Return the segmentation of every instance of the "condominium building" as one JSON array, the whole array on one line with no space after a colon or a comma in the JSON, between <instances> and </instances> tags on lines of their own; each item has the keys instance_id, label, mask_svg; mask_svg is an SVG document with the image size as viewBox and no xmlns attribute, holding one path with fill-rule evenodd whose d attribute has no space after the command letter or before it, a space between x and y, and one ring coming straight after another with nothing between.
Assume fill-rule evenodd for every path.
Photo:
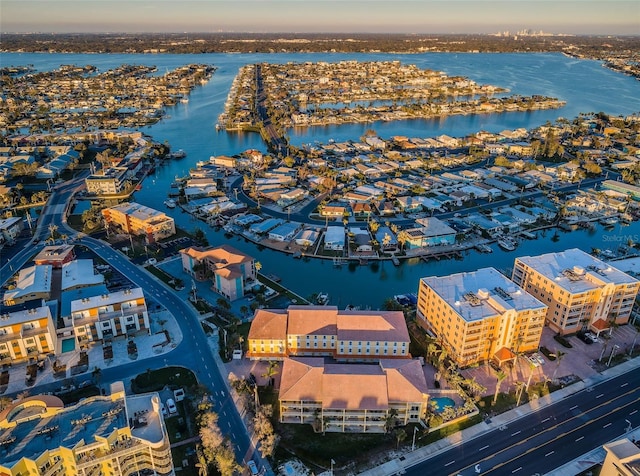
<instances>
[{"instance_id":1,"label":"condominium building","mask_svg":"<svg viewBox=\"0 0 640 476\"><path fill-rule=\"evenodd\" d=\"M255 360L280 360L288 356L330 356L342 361L367 361L379 359L408 358L410 340L403 313L399 311L355 311L339 310L334 306L290 306L286 309L257 309L248 336L248 356Z\"/></svg>"},{"instance_id":2,"label":"condominium building","mask_svg":"<svg viewBox=\"0 0 640 476\"><path fill-rule=\"evenodd\" d=\"M607 443L603 447L607 453L600 472L600 476L637 476L640 472L640 449L637 442L631 441L627 438L622 439Z\"/></svg>"},{"instance_id":3,"label":"condominium building","mask_svg":"<svg viewBox=\"0 0 640 476\"><path fill-rule=\"evenodd\" d=\"M71 325L74 329L77 340L80 346L99 340L108 339L119 336L133 335L142 330L151 331L145 297L141 288L134 288L97 296L86 297L71 302Z\"/></svg>"},{"instance_id":4,"label":"condominium building","mask_svg":"<svg viewBox=\"0 0 640 476\"><path fill-rule=\"evenodd\" d=\"M460 273L441 277L428 277L420 279L417 310L418 323L430 334L437 338L447 350L450 357L461 367L493 359L500 364L514 359L517 353L532 351L537 349L541 337L547 306L526 292L494 268L483 268L476 271Z\"/></svg>"},{"instance_id":5,"label":"condominium building","mask_svg":"<svg viewBox=\"0 0 640 476\"><path fill-rule=\"evenodd\" d=\"M312 424L316 431L371 433L384 433L388 428L390 415L394 414L399 425L418 422L426 416L428 396L424 372L419 361L411 359L392 360L382 359L376 364L350 363L326 363L321 357L297 357L284 359L279 395L280 423Z\"/></svg>"},{"instance_id":6,"label":"condominium building","mask_svg":"<svg viewBox=\"0 0 640 476\"><path fill-rule=\"evenodd\" d=\"M562 252L516 258L512 276L513 281L548 306L546 322L549 327L562 334L570 334L586 328L598 333L611 327L611 323L624 324L628 322L634 302L640 288L640 281L617 269L613 265L604 262L579 249L570 249Z\"/></svg>"},{"instance_id":7,"label":"condominium building","mask_svg":"<svg viewBox=\"0 0 640 476\"><path fill-rule=\"evenodd\" d=\"M56 352L57 344L56 330L48 305L39 307L0 315L0 364L20 362L32 357Z\"/></svg>"},{"instance_id":8,"label":"condominium building","mask_svg":"<svg viewBox=\"0 0 640 476\"><path fill-rule=\"evenodd\" d=\"M233 301L244 296L246 286L248 282L255 282L257 273L254 258L226 244L217 247L206 249L190 247L180 251L182 262L183 271L193 276L200 281L211 278L213 282L213 290Z\"/></svg>"},{"instance_id":9,"label":"condominium building","mask_svg":"<svg viewBox=\"0 0 640 476\"><path fill-rule=\"evenodd\" d=\"M54 246L46 246L38 253L34 259L35 265L50 265L55 269L60 268L65 264L74 260L75 258L74 249L74 245L56 245Z\"/></svg>"},{"instance_id":10,"label":"condominium building","mask_svg":"<svg viewBox=\"0 0 640 476\"><path fill-rule=\"evenodd\" d=\"M24 227L24 221L22 217L11 217L0 219L0 243L8 242L12 242L16 240L20 235Z\"/></svg>"},{"instance_id":11,"label":"condominium building","mask_svg":"<svg viewBox=\"0 0 640 476\"><path fill-rule=\"evenodd\" d=\"M88 193L99 195L116 195L124 192L129 183L127 173L128 169L125 167L109 167L101 174L95 174L90 176L85 179L86 188Z\"/></svg>"},{"instance_id":12,"label":"condominium building","mask_svg":"<svg viewBox=\"0 0 640 476\"><path fill-rule=\"evenodd\" d=\"M117 226L126 233L134 235L140 235L145 237L148 243L154 243L175 234L176 230L173 218L169 217L164 213L139 204L131 202L132 203L123 203L113 207L103 209L102 214L107 224Z\"/></svg>"},{"instance_id":13,"label":"condominium building","mask_svg":"<svg viewBox=\"0 0 640 476\"><path fill-rule=\"evenodd\" d=\"M59 398L51 395L39 395L22 399L6 407L0 414L0 474L10 476L37 474L48 476L85 476L89 475L122 476L149 474L168 476L174 474L169 438L161 410L162 403L157 393L126 396L122 381L111 384L110 395L89 397L67 408Z\"/></svg>"}]
</instances>

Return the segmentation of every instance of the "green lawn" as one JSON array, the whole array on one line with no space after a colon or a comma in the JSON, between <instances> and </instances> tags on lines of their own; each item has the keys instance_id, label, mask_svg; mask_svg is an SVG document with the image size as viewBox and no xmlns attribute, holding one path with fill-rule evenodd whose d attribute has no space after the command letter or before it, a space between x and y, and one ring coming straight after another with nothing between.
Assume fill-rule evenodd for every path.
<instances>
[{"instance_id":1,"label":"green lawn","mask_svg":"<svg viewBox=\"0 0 640 476\"><path fill-rule=\"evenodd\" d=\"M135 393L144 393L158 391L162 389L166 385L177 388L182 387L188 388L197 385L196 377L192 371L183 367L166 367L153 370L149 369L148 371L138 375L132 381L132 388Z\"/></svg>"}]
</instances>

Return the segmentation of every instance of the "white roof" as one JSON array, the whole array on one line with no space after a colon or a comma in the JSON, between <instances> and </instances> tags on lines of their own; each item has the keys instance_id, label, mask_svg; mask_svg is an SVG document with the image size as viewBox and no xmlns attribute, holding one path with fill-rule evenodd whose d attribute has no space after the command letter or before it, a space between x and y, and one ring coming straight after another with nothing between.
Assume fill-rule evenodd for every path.
<instances>
[{"instance_id":1,"label":"white roof","mask_svg":"<svg viewBox=\"0 0 640 476\"><path fill-rule=\"evenodd\" d=\"M104 282L104 276L101 274L94 274L93 263L93 259L79 259L63 264L62 271L61 288L63 291L73 287L101 284Z\"/></svg>"},{"instance_id":2,"label":"white roof","mask_svg":"<svg viewBox=\"0 0 640 476\"><path fill-rule=\"evenodd\" d=\"M579 293L602 287L607 284L611 283L615 285L638 283L636 279L605 262L579 249L575 248L560 252L535 256L527 256L516 259L554 282L558 286L572 293Z\"/></svg>"},{"instance_id":3,"label":"white roof","mask_svg":"<svg viewBox=\"0 0 640 476\"><path fill-rule=\"evenodd\" d=\"M0 328L12 325L26 323L44 318L51 318L50 308L47 306L41 306L41 307L18 311L2 315L0 315Z\"/></svg>"},{"instance_id":4,"label":"white roof","mask_svg":"<svg viewBox=\"0 0 640 476\"><path fill-rule=\"evenodd\" d=\"M120 291L104 295L89 297L76 300L71 302L71 313L103 306L107 306L136 299L143 298L144 296L142 288L132 288L134 289Z\"/></svg>"},{"instance_id":5,"label":"white roof","mask_svg":"<svg viewBox=\"0 0 640 476\"><path fill-rule=\"evenodd\" d=\"M13 290L5 292L4 300L7 301L19 298L25 295L39 293L49 293L51 290L51 285L52 265L36 265L20 270L16 286Z\"/></svg>"},{"instance_id":6,"label":"white roof","mask_svg":"<svg viewBox=\"0 0 640 476\"><path fill-rule=\"evenodd\" d=\"M547 307L494 268L483 268L476 271L459 273L441 277L426 277L421 280L443 299L463 318L468 321L472 321L500 315L509 310L521 311L543 308Z\"/></svg>"}]
</instances>

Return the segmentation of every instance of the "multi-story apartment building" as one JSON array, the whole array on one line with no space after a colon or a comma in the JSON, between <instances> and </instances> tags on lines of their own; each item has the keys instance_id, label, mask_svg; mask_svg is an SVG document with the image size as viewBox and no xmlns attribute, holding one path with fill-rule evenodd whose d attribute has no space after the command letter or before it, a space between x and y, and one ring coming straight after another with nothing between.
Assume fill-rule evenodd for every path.
<instances>
[{"instance_id":1,"label":"multi-story apartment building","mask_svg":"<svg viewBox=\"0 0 640 476\"><path fill-rule=\"evenodd\" d=\"M149 319L145 297L141 288L134 288L107 294L82 298L71 302L71 323L64 322L66 327L72 326L79 345L83 346L94 341L135 334L142 330L150 331Z\"/></svg>"},{"instance_id":2,"label":"multi-story apartment building","mask_svg":"<svg viewBox=\"0 0 640 476\"><path fill-rule=\"evenodd\" d=\"M640 281L620 271L610 264L602 261L579 249L570 249L562 252L516 258L512 276L513 281L548 306L546 322L549 327L562 334L571 334L586 328L598 333L611 327L611 323L624 324L628 322L634 302L640 288Z\"/></svg>"},{"instance_id":3,"label":"multi-story apartment building","mask_svg":"<svg viewBox=\"0 0 640 476\"><path fill-rule=\"evenodd\" d=\"M494 268L484 268L476 271L460 273L441 277L428 277L420 279L417 310L418 323L430 334L436 337L447 350L449 355L459 366L463 367L489 360L494 360L501 364L515 358L516 354L536 350L540 339L547 310L547 306L526 292Z\"/></svg>"},{"instance_id":4,"label":"multi-story apartment building","mask_svg":"<svg viewBox=\"0 0 640 476\"><path fill-rule=\"evenodd\" d=\"M173 218L169 217L164 213L142 205L132 202L130 203L126 202L113 207L103 209L102 214L108 225L116 225L126 233L134 235L141 235L145 237L148 243L154 243L175 234L176 230Z\"/></svg>"},{"instance_id":5,"label":"multi-story apartment building","mask_svg":"<svg viewBox=\"0 0 640 476\"><path fill-rule=\"evenodd\" d=\"M19 236L24 228L24 221L22 217L11 217L0 219L0 243L8 242L12 242L16 240Z\"/></svg>"},{"instance_id":6,"label":"multi-story apartment building","mask_svg":"<svg viewBox=\"0 0 640 476\"><path fill-rule=\"evenodd\" d=\"M312 424L316 431L372 433L383 433L388 430L389 418L393 413L399 425L418 422L426 416L428 396L424 373L420 362L412 359L380 360L377 365L358 363L326 363L321 357L297 357L284 359L279 395L280 423Z\"/></svg>"},{"instance_id":7,"label":"multi-story apartment building","mask_svg":"<svg viewBox=\"0 0 640 476\"><path fill-rule=\"evenodd\" d=\"M607 453L600 472L600 476L637 476L640 472L640 449L636 441L632 441L627 438L623 438L619 440L607 443L603 447Z\"/></svg>"},{"instance_id":8,"label":"multi-story apartment building","mask_svg":"<svg viewBox=\"0 0 640 476\"><path fill-rule=\"evenodd\" d=\"M55 245L53 246L46 246L38 253L34 259L35 265L50 265L55 269L60 268L65 264L75 260L74 245Z\"/></svg>"},{"instance_id":9,"label":"multi-story apartment building","mask_svg":"<svg viewBox=\"0 0 640 476\"><path fill-rule=\"evenodd\" d=\"M3 296L4 304L8 306L22 304L29 301L36 300L45 300L51 298L52 284L52 265L35 265L20 270L14 288L5 292Z\"/></svg>"},{"instance_id":10,"label":"multi-story apartment building","mask_svg":"<svg viewBox=\"0 0 640 476\"><path fill-rule=\"evenodd\" d=\"M117 195L125 191L126 188L129 183L127 174L128 170L126 167L110 167L103 172L105 173L91 175L85 179L86 188L88 193L98 195Z\"/></svg>"},{"instance_id":11,"label":"multi-story apartment building","mask_svg":"<svg viewBox=\"0 0 640 476\"><path fill-rule=\"evenodd\" d=\"M45 355L56 352L57 344L56 329L48 306L39 307L0 315L0 363L10 363L23 361L31 357L35 358L41 354Z\"/></svg>"},{"instance_id":12,"label":"multi-story apartment building","mask_svg":"<svg viewBox=\"0 0 640 476\"><path fill-rule=\"evenodd\" d=\"M190 247L180 251L182 262L183 271L201 281L210 277L213 282L213 290L233 301L244 296L246 283L255 281L257 272L254 258L226 244L217 247L204 250L196 247Z\"/></svg>"},{"instance_id":13,"label":"multi-story apartment building","mask_svg":"<svg viewBox=\"0 0 640 476\"><path fill-rule=\"evenodd\" d=\"M339 310L334 306L290 306L286 309L257 309L248 336L248 356L255 360L280 360L288 356L328 356L345 361L366 361L409 357L409 337L403 313L399 311L353 311Z\"/></svg>"},{"instance_id":14,"label":"multi-story apartment building","mask_svg":"<svg viewBox=\"0 0 640 476\"><path fill-rule=\"evenodd\" d=\"M41 395L25 398L17 401L0 412L0 437L2 456L0 460L0 474L11 476L38 474L46 476L81 476L95 475L124 476L144 474L153 474L167 476L174 474L169 438L161 410L162 403L157 393L126 396L122 381L111 384L110 395L90 397L66 408L60 398L50 395Z\"/></svg>"}]
</instances>

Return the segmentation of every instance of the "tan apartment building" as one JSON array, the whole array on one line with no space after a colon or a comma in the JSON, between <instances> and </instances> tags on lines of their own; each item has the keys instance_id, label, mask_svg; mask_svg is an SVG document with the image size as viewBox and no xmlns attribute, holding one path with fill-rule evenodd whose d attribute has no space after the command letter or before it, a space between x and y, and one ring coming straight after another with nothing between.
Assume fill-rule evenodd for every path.
<instances>
[{"instance_id":1,"label":"tan apartment building","mask_svg":"<svg viewBox=\"0 0 640 476\"><path fill-rule=\"evenodd\" d=\"M201 281L210 278L213 283L213 290L218 293L233 301L244 296L246 286L248 282L255 282L257 274L254 258L226 244L217 247L206 249L191 247L180 250L183 271Z\"/></svg>"},{"instance_id":2,"label":"tan apartment building","mask_svg":"<svg viewBox=\"0 0 640 476\"><path fill-rule=\"evenodd\" d=\"M494 360L500 365L515 358L516 354L537 350L542 332L547 306L526 292L494 268L483 268L476 271L460 273L441 277L427 277L420 280L419 286L417 312L418 323L430 334L438 339L447 350L449 355L461 368L485 361Z\"/></svg>"},{"instance_id":3,"label":"tan apartment building","mask_svg":"<svg viewBox=\"0 0 640 476\"><path fill-rule=\"evenodd\" d=\"M150 325L145 297L141 288L134 288L102 295L82 298L71 302L71 322L65 322L65 327L73 327L76 338L80 347L99 340L109 339L120 336L134 335L142 330L150 333Z\"/></svg>"},{"instance_id":4,"label":"tan apartment building","mask_svg":"<svg viewBox=\"0 0 640 476\"><path fill-rule=\"evenodd\" d=\"M418 422L426 416L428 398L426 381L420 361L411 359L391 360L383 359L375 364L353 363L326 363L322 357L297 357L284 359L279 393L280 423L311 424L317 432L383 433L387 431L388 419L394 410L399 426Z\"/></svg>"},{"instance_id":5,"label":"tan apartment building","mask_svg":"<svg viewBox=\"0 0 640 476\"><path fill-rule=\"evenodd\" d=\"M40 355L56 353L57 344L56 329L48 305L39 307L0 315L0 363L4 364L23 361L31 357L35 358Z\"/></svg>"},{"instance_id":6,"label":"tan apartment building","mask_svg":"<svg viewBox=\"0 0 640 476\"><path fill-rule=\"evenodd\" d=\"M632 442L627 437L622 439L608 443L602 446L607 453L600 472L600 476L637 476L640 472L640 449L636 442Z\"/></svg>"},{"instance_id":7,"label":"tan apartment building","mask_svg":"<svg viewBox=\"0 0 640 476\"><path fill-rule=\"evenodd\" d=\"M114 225L121 229L125 233L139 236L143 235L148 243L153 243L171 236L176 232L174 220L164 213L134 202L126 202L113 207L103 209L102 214L104 218L109 225Z\"/></svg>"},{"instance_id":8,"label":"tan apartment building","mask_svg":"<svg viewBox=\"0 0 640 476\"><path fill-rule=\"evenodd\" d=\"M95 174L91 175L85 179L86 188L88 193L98 195L117 195L123 193L130 184L127 174L128 170L126 167L109 167L101 174Z\"/></svg>"},{"instance_id":9,"label":"tan apartment building","mask_svg":"<svg viewBox=\"0 0 640 476\"><path fill-rule=\"evenodd\" d=\"M162 403L157 393L126 396L122 381L110 385L110 395L89 397L67 408L58 397L50 395L38 395L17 401L0 412L0 437L3 455L0 462L0 474L10 476L37 474L45 476L87 476L91 475L120 476L151 474L162 476L175 475L174 471L169 439L161 409Z\"/></svg>"},{"instance_id":10,"label":"tan apartment building","mask_svg":"<svg viewBox=\"0 0 640 476\"><path fill-rule=\"evenodd\" d=\"M341 361L364 361L399 358L404 359L409 358L409 336L403 313L399 311L355 311L339 310L334 306L290 306L286 309L257 309L248 336L248 356L254 360L280 360L289 356L329 356Z\"/></svg>"},{"instance_id":11,"label":"tan apartment building","mask_svg":"<svg viewBox=\"0 0 640 476\"><path fill-rule=\"evenodd\" d=\"M640 281L579 249L570 249L562 252L516 258L512 276L513 281L548 306L546 324L554 330L562 334L571 334L584 329L589 329L599 334L603 330L610 328L612 323L620 325L628 322L634 302L640 288Z\"/></svg>"}]
</instances>

